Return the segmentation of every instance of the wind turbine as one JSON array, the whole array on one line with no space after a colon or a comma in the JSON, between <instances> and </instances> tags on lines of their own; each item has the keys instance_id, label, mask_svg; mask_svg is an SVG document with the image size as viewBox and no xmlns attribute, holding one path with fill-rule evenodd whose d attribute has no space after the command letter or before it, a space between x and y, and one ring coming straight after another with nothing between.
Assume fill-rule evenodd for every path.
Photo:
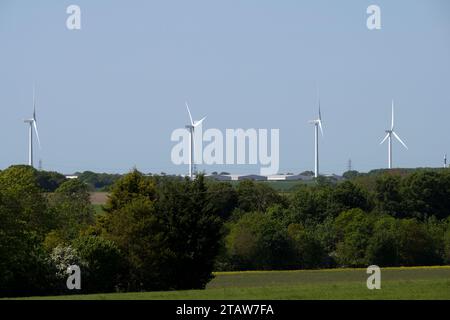
<instances>
[{"instance_id":1,"label":"wind turbine","mask_svg":"<svg viewBox=\"0 0 450 320\"><path fill-rule=\"evenodd\" d=\"M189 131L190 137L190 141L189 145L190 149L189 158L189 176L191 180L193 178L193 174L194 154L194 136L195 128L199 126L206 118L206 116L201 119L201 120L197 121L193 121L189 107L187 102L185 102L188 113L189 114L190 122L186 127Z\"/></svg>"},{"instance_id":2,"label":"wind turbine","mask_svg":"<svg viewBox=\"0 0 450 320\"><path fill-rule=\"evenodd\" d=\"M319 136L318 132L320 127L321 134L323 135L322 121L320 105L320 97L319 99L319 108L318 119L309 121L310 124L314 124L315 128L315 177L317 178L319 175L319 145L318 140Z\"/></svg>"},{"instance_id":3,"label":"wind turbine","mask_svg":"<svg viewBox=\"0 0 450 320\"><path fill-rule=\"evenodd\" d=\"M40 149L41 147L37 126L36 113L36 105L35 92L35 88L33 85L33 115L31 119L25 119L24 122L29 124L29 156L28 165L33 167L33 129L35 131L39 147Z\"/></svg>"},{"instance_id":4,"label":"wind turbine","mask_svg":"<svg viewBox=\"0 0 450 320\"><path fill-rule=\"evenodd\" d=\"M383 144L387 139L388 141L388 168L392 170L392 154L393 156L392 149L392 136L394 136L407 150L408 148L406 145L402 140L396 133L394 130L394 100L392 100L392 111L391 126L390 130L386 130L385 132L387 133L385 137L380 144Z\"/></svg>"}]
</instances>

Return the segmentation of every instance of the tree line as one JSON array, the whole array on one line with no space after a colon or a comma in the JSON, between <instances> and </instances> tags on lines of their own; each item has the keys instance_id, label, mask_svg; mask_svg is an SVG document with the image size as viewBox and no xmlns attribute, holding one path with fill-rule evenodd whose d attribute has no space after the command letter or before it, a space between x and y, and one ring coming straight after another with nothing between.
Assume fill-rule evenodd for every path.
<instances>
[{"instance_id":1,"label":"tree line","mask_svg":"<svg viewBox=\"0 0 450 320\"><path fill-rule=\"evenodd\" d=\"M51 191L42 182L62 178L52 173L39 172L28 166L13 166L0 173L0 296L24 296L74 293L66 288L67 266L77 264L81 270L82 284L81 293L131 291L202 289L213 277L213 271L307 269L346 267L361 267L373 264L381 266L409 266L450 264L450 170L418 170L406 173L391 171L368 175L352 174L345 182L335 183L320 178L312 185L299 185L289 193L281 194L267 184L247 181L236 184L208 180L200 174L195 180L164 176L147 176L135 170L118 178L112 186L102 213L96 214L89 200L90 186L81 179L62 179L54 184Z\"/></svg>"}]
</instances>

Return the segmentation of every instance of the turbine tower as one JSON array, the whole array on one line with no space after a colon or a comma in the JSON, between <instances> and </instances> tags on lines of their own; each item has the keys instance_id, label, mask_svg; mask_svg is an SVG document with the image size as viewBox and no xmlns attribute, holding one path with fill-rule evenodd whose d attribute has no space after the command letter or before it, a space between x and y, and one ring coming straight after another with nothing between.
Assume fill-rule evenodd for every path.
<instances>
[{"instance_id":1,"label":"turbine tower","mask_svg":"<svg viewBox=\"0 0 450 320\"><path fill-rule=\"evenodd\" d=\"M186 106L189 116L190 120L190 122L186 127L189 131L190 137L189 150L190 148L189 155L189 176L191 180L193 177L194 154L194 136L195 128L199 126L206 118L206 116L204 117L199 121L193 121L189 107L187 101L186 103L185 102Z\"/></svg>"},{"instance_id":2,"label":"turbine tower","mask_svg":"<svg viewBox=\"0 0 450 320\"><path fill-rule=\"evenodd\" d=\"M41 147L40 142L37 126L36 114L35 89L33 85L33 114L32 118L28 119L25 119L24 122L29 124L29 149L28 147L29 154L28 165L33 167L33 128L37 136L36 137L38 142L39 148Z\"/></svg>"},{"instance_id":3,"label":"turbine tower","mask_svg":"<svg viewBox=\"0 0 450 320\"><path fill-rule=\"evenodd\" d=\"M383 144L387 139L388 141L388 168L392 170L393 164L392 157L393 159L392 145L393 135L407 150L408 148L406 145L402 140L396 133L394 130L394 100L392 100L392 111L391 126L390 130L386 130L385 132L387 133L385 137L380 144Z\"/></svg>"},{"instance_id":4,"label":"turbine tower","mask_svg":"<svg viewBox=\"0 0 450 320\"><path fill-rule=\"evenodd\" d=\"M319 108L318 119L309 121L310 124L314 124L315 134L315 177L316 179L319 175L319 144L318 142L319 138L319 127L323 137L322 119L321 116L320 101L320 97L319 100Z\"/></svg>"}]
</instances>

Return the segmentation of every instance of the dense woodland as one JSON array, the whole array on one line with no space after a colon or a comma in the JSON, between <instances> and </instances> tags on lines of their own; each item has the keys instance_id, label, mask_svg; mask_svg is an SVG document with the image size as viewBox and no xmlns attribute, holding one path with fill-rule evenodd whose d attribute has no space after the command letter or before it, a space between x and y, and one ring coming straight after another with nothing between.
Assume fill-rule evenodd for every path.
<instances>
[{"instance_id":1,"label":"dense woodland","mask_svg":"<svg viewBox=\"0 0 450 320\"><path fill-rule=\"evenodd\" d=\"M87 172L78 179L67 180L60 174L35 170L27 166L13 166L0 172L0 296L23 296L75 293L66 288L67 266L75 264L80 266L82 277L82 293L128 291L170 290L204 288L213 276L213 271L307 269L347 267L362 267L374 264L381 266L410 266L450 264L450 169L434 170L404 170L374 171L369 174L345 173L346 180L338 183L322 178L309 185L300 184L288 192L280 193L267 184L245 181L235 184L209 180L201 175L192 181L176 177L144 175L135 170L124 176L99 175ZM111 194L101 213L95 213L89 198L89 190L107 188Z\"/></svg>"}]
</instances>

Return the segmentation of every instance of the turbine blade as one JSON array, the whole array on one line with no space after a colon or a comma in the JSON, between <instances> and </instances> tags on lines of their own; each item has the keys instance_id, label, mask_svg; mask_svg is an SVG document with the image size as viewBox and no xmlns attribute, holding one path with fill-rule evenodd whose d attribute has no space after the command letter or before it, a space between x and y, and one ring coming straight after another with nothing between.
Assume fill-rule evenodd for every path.
<instances>
[{"instance_id":1,"label":"turbine blade","mask_svg":"<svg viewBox=\"0 0 450 320\"><path fill-rule=\"evenodd\" d=\"M319 121L323 120L322 119L321 112L320 101L320 97L319 100Z\"/></svg>"},{"instance_id":2,"label":"turbine blade","mask_svg":"<svg viewBox=\"0 0 450 320\"><path fill-rule=\"evenodd\" d=\"M33 119L36 119L36 106L35 91L35 85L33 82Z\"/></svg>"},{"instance_id":3,"label":"turbine blade","mask_svg":"<svg viewBox=\"0 0 450 320\"><path fill-rule=\"evenodd\" d=\"M407 149L409 148L406 146L406 145L401 139L394 131L393 134L398 141Z\"/></svg>"},{"instance_id":4,"label":"turbine blade","mask_svg":"<svg viewBox=\"0 0 450 320\"><path fill-rule=\"evenodd\" d=\"M324 136L323 131L322 125L322 121L319 119L318 123L322 136Z\"/></svg>"},{"instance_id":5,"label":"turbine blade","mask_svg":"<svg viewBox=\"0 0 450 320\"><path fill-rule=\"evenodd\" d=\"M206 118L206 116L199 121L195 122L196 123L192 126L196 127L200 125Z\"/></svg>"},{"instance_id":6,"label":"turbine blade","mask_svg":"<svg viewBox=\"0 0 450 320\"><path fill-rule=\"evenodd\" d=\"M33 122L33 126L35 131L38 143L39 149L41 149L41 145L38 132L37 125L36 121L35 120L31 121Z\"/></svg>"},{"instance_id":7,"label":"turbine blade","mask_svg":"<svg viewBox=\"0 0 450 320\"><path fill-rule=\"evenodd\" d=\"M194 124L191 114L189 107L187 102L185 102L189 116L192 127Z\"/></svg>"},{"instance_id":8,"label":"turbine blade","mask_svg":"<svg viewBox=\"0 0 450 320\"><path fill-rule=\"evenodd\" d=\"M394 128L394 100L392 100L392 111L391 126L391 130L395 129Z\"/></svg>"},{"instance_id":9,"label":"turbine blade","mask_svg":"<svg viewBox=\"0 0 450 320\"><path fill-rule=\"evenodd\" d=\"M384 143L388 138L389 136L389 132L385 137L380 144L380 145Z\"/></svg>"}]
</instances>

